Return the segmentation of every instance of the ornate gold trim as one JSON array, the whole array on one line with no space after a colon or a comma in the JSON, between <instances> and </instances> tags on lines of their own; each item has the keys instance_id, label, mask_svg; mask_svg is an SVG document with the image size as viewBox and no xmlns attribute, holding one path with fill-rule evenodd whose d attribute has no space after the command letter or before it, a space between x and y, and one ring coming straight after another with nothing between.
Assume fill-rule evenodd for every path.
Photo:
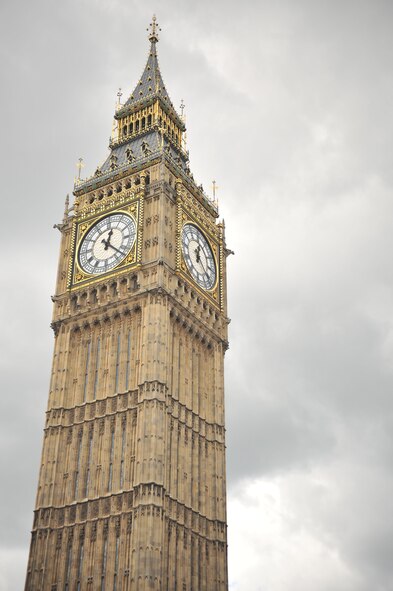
<instances>
[{"instance_id":1,"label":"ornate gold trim","mask_svg":"<svg viewBox=\"0 0 393 591\"><path fill-rule=\"evenodd\" d=\"M219 227L220 231L219 252L219 262L220 270L219 274L220 294L220 307L221 311L224 311L224 234L222 225L220 223Z\"/></svg>"},{"instance_id":2,"label":"ornate gold trim","mask_svg":"<svg viewBox=\"0 0 393 591\"><path fill-rule=\"evenodd\" d=\"M199 293L210 300L221 310L223 310L223 252L222 233L217 225L217 229L217 236L212 233L210 224L205 224L199 220L196 220L194 216L186 209L178 198L177 206L176 249L176 270L179 275L191 282ZM209 290L202 289L192 276L188 269L183 256L181 245L181 238L183 226L188 223L195 225L205 236L212 251L216 267L216 280L213 288Z\"/></svg>"},{"instance_id":3,"label":"ornate gold trim","mask_svg":"<svg viewBox=\"0 0 393 591\"><path fill-rule=\"evenodd\" d=\"M70 264L68 274L68 288L72 291L81 287L90 285L105 278L105 280L124 273L134 267L139 267L141 263L142 247L143 219L143 192L138 197L134 198L128 203L121 206L119 204L103 209L97 216L97 212L85 218L80 219L75 219L73 223L73 232L71 242L71 251ZM96 275L86 273L80 266L78 260L78 252L82 241L90 229L101 219L113 213L124 213L130 215L134 218L136 227L136 238L133 246L128 254L114 269L109 272Z\"/></svg>"}]
</instances>

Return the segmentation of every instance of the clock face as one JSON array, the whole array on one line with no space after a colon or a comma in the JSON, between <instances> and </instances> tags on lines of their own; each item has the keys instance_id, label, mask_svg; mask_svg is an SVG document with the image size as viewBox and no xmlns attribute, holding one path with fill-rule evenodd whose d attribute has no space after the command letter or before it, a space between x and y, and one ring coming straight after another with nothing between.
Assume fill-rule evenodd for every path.
<instances>
[{"instance_id":1,"label":"clock face","mask_svg":"<svg viewBox=\"0 0 393 591\"><path fill-rule=\"evenodd\" d=\"M182 250L185 261L189 271L194 279L200 286L206 290L212 289L216 281L216 266L213 254L208 241L199 229L195 225L188 223L183 226L182 235Z\"/></svg>"},{"instance_id":2,"label":"clock face","mask_svg":"<svg viewBox=\"0 0 393 591\"><path fill-rule=\"evenodd\" d=\"M95 224L91 228L83 239L80 246L78 256L80 266L86 273L93 274L99 274L107 272L117 266L128 254L134 245L136 237L136 224L134 218L129 215L122 213L114 213L101 219Z\"/></svg>"}]
</instances>

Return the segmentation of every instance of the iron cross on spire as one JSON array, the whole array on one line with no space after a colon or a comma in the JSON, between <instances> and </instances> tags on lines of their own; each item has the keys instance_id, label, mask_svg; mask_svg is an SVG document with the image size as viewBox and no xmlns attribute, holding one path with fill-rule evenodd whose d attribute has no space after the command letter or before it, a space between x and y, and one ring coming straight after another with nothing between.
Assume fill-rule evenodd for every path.
<instances>
[{"instance_id":1,"label":"iron cross on spire","mask_svg":"<svg viewBox=\"0 0 393 591\"><path fill-rule=\"evenodd\" d=\"M151 32L150 31L149 40L152 42L158 42L158 31L161 31L161 29L158 25L156 17L156 15L154 14L151 22L147 31L149 31L149 27Z\"/></svg>"}]
</instances>

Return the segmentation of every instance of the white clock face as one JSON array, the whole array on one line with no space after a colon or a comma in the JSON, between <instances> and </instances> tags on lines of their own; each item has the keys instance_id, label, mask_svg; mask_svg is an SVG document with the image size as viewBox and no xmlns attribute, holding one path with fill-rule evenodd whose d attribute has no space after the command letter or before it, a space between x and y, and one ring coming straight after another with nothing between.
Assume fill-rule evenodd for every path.
<instances>
[{"instance_id":1,"label":"white clock face","mask_svg":"<svg viewBox=\"0 0 393 591\"><path fill-rule=\"evenodd\" d=\"M129 215L122 213L114 213L103 218L96 223L87 233L81 243L78 256L80 266L86 273L93 274L99 274L107 272L117 266L128 254L134 245L136 237L136 224L134 218Z\"/></svg>"},{"instance_id":2,"label":"white clock face","mask_svg":"<svg viewBox=\"0 0 393 591\"><path fill-rule=\"evenodd\" d=\"M199 229L195 225L188 223L183 226L182 235L182 250L185 261L189 271L194 279L200 286L206 290L212 289L216 282L216 267L214 257L208 241Z\"/></svg>"}]
</instances>

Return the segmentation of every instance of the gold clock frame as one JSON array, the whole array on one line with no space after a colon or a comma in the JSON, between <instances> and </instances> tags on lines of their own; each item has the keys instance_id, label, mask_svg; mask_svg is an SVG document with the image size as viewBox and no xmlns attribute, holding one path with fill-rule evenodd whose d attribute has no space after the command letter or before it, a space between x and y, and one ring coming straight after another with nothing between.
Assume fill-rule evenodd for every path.
<instances>
[{"instance_id":1,"label":"gold clock frame","mask_svg":"<svg viewBox=\"0 0 393 591\"><path fill-rule=\"evenodd\" d=\"M101 210L99 214L95 212L81 219L75 218L73 224L71 242L71 251L70 264L68 274L68 289L73 291L82 287L123 274L133 268L141 266L142 251L143 211L143 196L139 195L126 204L118 204ZM95 275L86 273L79 265L78 256L79 249L83 239L92 227L102 219L114 213L123 213L133 217L136 224L136 236L134 244L126 257L115 267L106 273Z\"/></svg>"},{"instance_id":2,"label":"gold clock frame","mask_svg":"<svg viewBox=\"0 0 393 591\"><path fill-rule=\"evenodd\" d=\"M176 261L176 272L185 279L192 282L199 294L207 298L218 308L222 310L224 305L223 298L223 245L222 234L219 226L214 226L217 232L212 232L210 223L209 225L202 220L197 218L180 203L178 204L177 219ZM216 278L214 286L210 290L206 290L199 286L189 271L183 255L181 242L183 226L190 223L200 230L207 240L213 255L216 267Z\"/></svg>"}]
</instances>

